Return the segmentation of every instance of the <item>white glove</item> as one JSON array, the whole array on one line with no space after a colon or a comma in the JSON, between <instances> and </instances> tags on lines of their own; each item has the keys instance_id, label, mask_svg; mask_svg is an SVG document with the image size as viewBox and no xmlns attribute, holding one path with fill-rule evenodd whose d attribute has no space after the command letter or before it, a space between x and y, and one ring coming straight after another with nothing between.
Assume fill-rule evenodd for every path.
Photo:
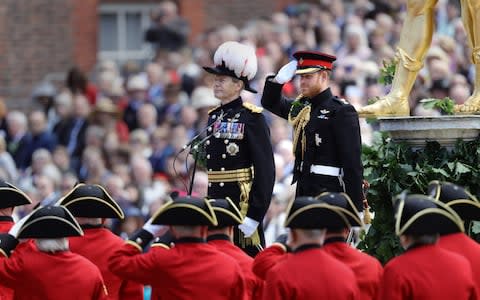
<instances>
[{"instance_id":1,"label":"white glove","mask_svg":"<svg viewBox=\"0 0 480 300\"><path fill-rule=\"evenodd\" d=\"M150 218L143 226L142 228L150 233L155 237L161 236L161 235L165 234L168 229L168 226L162 225L158 225L152 224L152 218Z\"/></svg>"},{"instance_id":2,"label":"white glove","mask_svg":"<svg viewBox=\"0 0 480 300\"><path fill-rule=\"evenodd\" d=\"M28 214L15 223L9 231L8 234L14 236L16 239L18 235L18 233L20 229L26 221L36 210L33 210Z\"/></svg>"},{"instance_id":3,"label":"white glove","mask_svg":"<svg viewBox=\"0 0 480 300\"><path fill-rule=\"evenodd\" d=\"M259 224L260 223L248 217L245 217L243 223L238 226L239 230L240 229L246 238L250 237L253 235Z\"/></svg>"},{"instance_id":4,"label":"white glove","mask_svg":"<svg viewBox=\"0 0 480 300\"><path fill-rule=\"evenodd\" d=\"M280 84L284 84L289 81L294 77L297 67L297 62L296 60L292 60L281 68L278 72L274 79L274 81Z\"/></svg>"}]
</instances>

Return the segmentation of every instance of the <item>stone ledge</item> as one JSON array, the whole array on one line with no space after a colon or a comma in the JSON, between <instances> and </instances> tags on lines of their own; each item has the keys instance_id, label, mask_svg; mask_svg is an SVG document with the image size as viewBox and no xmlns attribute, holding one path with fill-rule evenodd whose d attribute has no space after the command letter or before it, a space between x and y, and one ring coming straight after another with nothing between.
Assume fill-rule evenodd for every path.
<instances>
[{"instance_id":1,"label":"stone ledge","mask_svg":"<svg viewBox=\"0 0 480 300\"><path fill-rule=\"evenodd\" d=\"M458 139L469 141L476 139L480 133L480 115L453 115L451 116L423 116L401 117L389 117L377 118L380 126L380 131L388 132L393 141L398 142L404 142L416 148L421 148L425 146L426 142L431 141L437 141L443 146L449 148L453 147Z\"/></svg>"}]
</instances>

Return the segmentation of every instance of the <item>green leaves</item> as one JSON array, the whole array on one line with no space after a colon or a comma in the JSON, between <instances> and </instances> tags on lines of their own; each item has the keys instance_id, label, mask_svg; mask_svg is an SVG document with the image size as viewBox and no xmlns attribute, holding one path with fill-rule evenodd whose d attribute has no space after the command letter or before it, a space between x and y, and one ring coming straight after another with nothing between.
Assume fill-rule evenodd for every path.
<instances>
[{"instance_id":1,"label":"green leaves","mask_svg":"<svg viewBox=\"0 0 480 300\"><path fill-rule=\"evenodd\" d=\"M359 245L359 247L368 253L377 257L383 264L403 251L394 232L394 222L392 202L392 198L404 190L408 190L412 193L426 193L428 183L433 180L444 180L451 181L468 188L472 194L476 195L480 194L480 139L469 142L458 141L453 149L448 150L436 142L428 142L424 149L414 150L406 144L400 144L391 142L387 134L374 136L374 142L372 146L364 146L362 152L362 158L364 166L364 176L370 183L368 198L369 203L375 213L371 228ZM475 224L472 228L472 236L477 229L480 234L480 225Z\"/></svg>"},{"instance_id":2,"label":"green leaves","mask_svg":"<svg viewBox=\"0 0 480 300\"><path fill-rule=\"evenodd\" d=\"M384 85L388 85L392 83L394 78L397 61L395 60L391 60L389 61L385 60L381 63L383 63L383 67L380 69L380 73L379 82L380 83Z\"/></svg>"},{"instance_id":3,"label":"green leaves","mask_svg":"<svg viewBox=\"0 0 480 300\"><path fill-rule=\"evenodd\" d=\"M420 100L421 103L423 103L423 107L429 109L438 109L444 115L453 115L454 113L454 107L455 103L451 98L447 97L446 97L442 99L431 98L425 99Z\"/></svg>"}]
</instances>

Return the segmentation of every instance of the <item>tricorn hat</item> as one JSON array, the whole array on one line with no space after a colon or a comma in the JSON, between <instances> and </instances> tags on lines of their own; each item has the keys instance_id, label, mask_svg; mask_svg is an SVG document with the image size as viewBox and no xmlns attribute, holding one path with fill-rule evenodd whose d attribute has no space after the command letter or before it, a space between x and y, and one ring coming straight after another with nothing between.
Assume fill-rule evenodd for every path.
<instances>
[{"instance_id":1,"label":"tricorn hat","mask_svg":"<svg viewBox=\"0 0 480 300\"><path fill-rule=\"evenodd\" d=\"M480 201L473 195L464 188L456 184L444 181L433 181L429 183L428 190L429 195L438 201L444 203L451 208L464 220L480 220Z\"/></svg>"},{"instance_id":2,"label":"tricorn hat","mask_svg":"<svg viewBox=\"0 0 480 300\"><path fill-rule=\"evenodd\" d=\"M45 238L50 239L74 236L82 236L83 232L80 226L70 212L64 206L44 206L38 208L34 211L31 214L20 228L18 232L17 238Z\"/></svg>"},{"instance_id":3,"label":"tricorn hat","mask_svg":"<svg viewBox=\"0 0 480 300\"><path fill-rule=\"evenodd\" d=\"M217 219L212 207L207 199L188 196L184 197L178 197L165 203L152 217L152 224L169 225L179 225L196 226L200 225L217 226Z\"/></svg>"},{"instance_id":4,"label":"tricorn hat","mask_svg":"<svg viewBox=\"0 0 480 300\"><path fill-rule=\"evenodd\" d=\"M59 201L59 204L65 206L73 215L77 217L100 218L117 218L122 219L124 218L124 214L121 208L102 186L94 184L87 184L79 183L72 190Z\"/></svg>"},{"instance_id":5,"label":"tricorn hat","mask_svg":"<svg viewBox=\"0 0 480 300\"><path fill-rule=\"evenodd\" d=\"M364 225L359 215L359 213L349 196L345 193L325 192L320 194L320 195L316 197L319 200L335 207L343 214L344 214L348 223L344 224L337 224L342 226L336 228L356 226L360 226L360 227ZM334 228L333 223L332 226Z\"/></svg>"},{"instance_id":6,"label":"tricorn hat","mask_svg":"<svg viewBox=\"0 0 480 300\"><path fill-rule=\"evenodd\" d=\"M253 47L234 41L227 41L219 46L214 55L214 67L202 67L208 72L217 75L224 75L236 78L244 82L245 90L249 91L253 93L258 93L250 85L249 81L255 77L257 70L257 58Z\"/></svg>"},{"instance_id":7,"label":"tricorn hat","mask_svg":"<svg viewBox=\"0 0 480 300\"><path fill-rule=\"evenodd\" d=\"M7 208L24 205L31 204L32 202L28 196L22 191L13 185L5 181L0 180L0 209Z\"/></svg>"},{"instance_id":8,"label":"tricorn hat","mask_svg":"<svg viewBox=\"0 0 480 300\"><path fill-rule=\"evenodd\" d=\"M292 202L287 210L287 215L284 227L304 229L321 229L332 228L332 224L336 228L342 228L342 225L349 223L345 215L341 213L339 209L315 198L311 197L298 197Z\"/></svg>"},{"instance_id":9,"label":"tricorn hat","mask_svg":"<svg viewBox=\"0 0 480 300\"><path fill-rule=\"evenodd\" d=\"M395 216L395 232L398 236L406 234L418 235L429 234L443 234L461 231L464 231L463 223L459 216L448 206L425 195L414 194L408 195L403 193L397 197L394 204Z\"/></svg>"},{"instance_id":10,"label":"tricorn hat","mask_svg":"<svg viewBox=\"0 0 480 300\"><path fill-rule=\"evenodd\" d=\"M336 59L336 57L332 55L326 54L321 52L311 51L298 51L293 54L294 58L298 61L296 74L298 75L305 74L309 74L317 72L321 70L333 70L333 63Z\"/></svg>"},{"instance_id":11,"label":"tricorn hat","mask_svg":"<svg viewBox=\"0 0 480 300\"><path fill-rule=\"evenodd\" d=\"M208 200L213 209L217 219L217 223L218 223L217 227L222 227L240 225L243 221L243 217L240 211L230 198L226 197L228 198L222 199L210 199Z\"/></svg>"}]
</instances>

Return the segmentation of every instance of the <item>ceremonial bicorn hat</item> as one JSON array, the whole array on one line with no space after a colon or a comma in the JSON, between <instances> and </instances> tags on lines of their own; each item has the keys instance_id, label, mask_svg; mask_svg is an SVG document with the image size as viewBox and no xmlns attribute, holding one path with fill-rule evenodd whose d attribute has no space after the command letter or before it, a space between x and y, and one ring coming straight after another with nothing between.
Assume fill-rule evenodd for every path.
<instances>
[{"instance_id":1,"label":"ceremonial bicorn hat","mask_svg":"<svg viewBox=\"0 0 480 300\"><path fill-rule=\"evenodd\" d=\"M124 214L121 208L102 186L94 184L87 184L79 183L72 190L59 201L59 204L68 208L73 215L77 217L100 218L117 218L122 219L124 218Z\"/></svg>"},{"instance_id":2,"label":"ceremonial bicorn hat","mask_svg":"<svg viewBox=\"0 0 480 300\"><path fill-rule=\"evenodd\" d=\"M436 234L444 234L453 232L464 231L463 223L459 216L449 207L441 202L435 200L428 196L415 194L407 195L403 193L397 197L394 204L395 218L395 231L398 236L406 234L413 235Z\"/></svg>"},{"instance_id":3,"label":"ceremonial bicorn hat","mask_svg":"<svg viewBox=\"0 0 480 300\"><path fill-rule=\"evenodd\" d=\"M227 41L219 46L214 55L214 62L215 66L211 67L202 67L208 72L217 75L224 75L236 78L243 81L246 90L254 93L258 93L250 85L250 81L255 77L257 70L257 60L254 48L250 46L234 41Z\"/></svg>"},{"instance_id":4,"label":"ceremonial bicorn hat","mask_svg":"<svg viewBox=\"0 0 480 300\"><path fill-rule=\"evenodd\" d=\"M165 203L152 217L152 224L169 225L179 225L196 226L200 225L217 226L217 220L212 207L207 199L188 196L184 197L178 197Z\"/></svg>"},{"instance_id":5,"label":"ceremonial bicorn hat","mask_svg":"<svg viewBox=\"0 0 480 300\"><path fill-rule=\"evenodd\" d=\"M429 195L438 201L444 203L455 211L464 221L473 220L480 220L480 203L478 199L464 188L460 186L453 183L447 182L433 181L429 183L428 190Z\"/></svg>"}]
</instances>

